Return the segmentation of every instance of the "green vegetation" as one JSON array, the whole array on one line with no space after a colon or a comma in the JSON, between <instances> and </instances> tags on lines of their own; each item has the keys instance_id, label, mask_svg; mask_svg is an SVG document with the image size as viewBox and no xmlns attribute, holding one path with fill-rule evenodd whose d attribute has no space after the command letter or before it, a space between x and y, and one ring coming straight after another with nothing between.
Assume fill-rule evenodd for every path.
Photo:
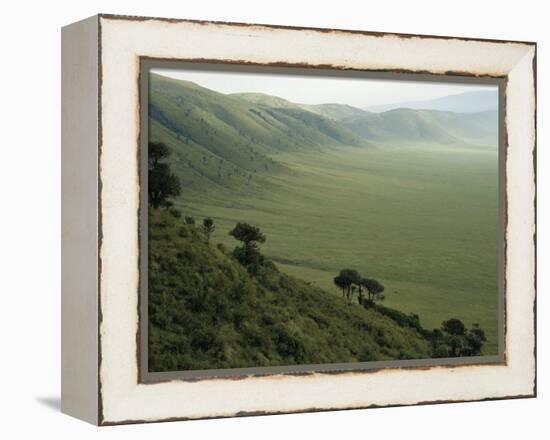
<instances>
[{"instance_id":1,"label":"green vegetation","mask_svg":"<svg viewBox=\"0 0 550 440\"><path fill-rule=\"evenodd\" d=\"M149 208L149 371L167 371L197 369L226 368L421 358L432 358L432 344L417 329L400 325L374 309L365 309L356 304L350 304L306 282L280 272L274 264L266 260L257 265L254 275L234 257L209 244L205 233L200 227L188 224L166 209Z\"/></svg>"},{"instance_id":2,"label":"green vegetation","mask_svg":"<svg viewBox=\"0 0 550 440\"><path fill-rule=\"evenodd\" d=\"M365 288L368 294L366 302L360 301L363 305L363 303L367 305L373 304L377 300L384 300L385 296L383 293L385 288L382 284L375 279L365 278L360 279L360 284L359 288L361 293L361 288Z\"/></svg>"},{"instance_id":3,"label":"green vegetation","mask_svg":"<svg viewBox=\"0 0 550 440\"><path fill-rule=\"evenodd\" d=\"M259 251L258 244L265 243L266 239L265 235L258 228L245 223L239 222L228 234L244 244L242 247L236 247L233 252L234 258L242 264L247 269L250 274L256 275L260 269L264 264L264 258Z\"/></svg>"},{"instance_id":4,"label":"green vegetation","mask_svg":"<svg viewBox=\"0 0 550 440\"><path fill-rule=\"evenodd\" d=\"M405 108L396 109L381 113L368 112L348 105L336 104L305 105L301 104L295 104L280 98L256 93L246 93L229 95L268 108L282 108L313 113L338 122L342 128L346 128L364 140L380 142L429 142L444 145L450 144L459 146L470 145L483 146L496 145L498 138L498 114L496 110L490 110L474 113L458 113L446 111L416 110Z\"/></svg>"},{"instance_id":5,"label":"green vegetation","mask_svg":"<svg viewBox=\"0 0 550 440\"><path fill-rule=\"evenodd\" d=\"M203 220L203 231L207 237L207 241L209 241L211 235L215 230L214 220L212 218L208 217Z\"/></svg>"},{"instance_id":6,"label":"green vegetation","mask_svg":"<svg viewBox=\"0 0 550 440\"><path fill-rule=\"evenodd\" d=\"M356 270L350 269L342 269L338 275L333 280L335 286L342 290L343 297L350 301L353 299L353 294L358 291L358 300L359 304L369 307L374 305L375 300L385 300L384 291L384 286L375 279L362 277ZM367 293L367 297L365 299L363 293L364 289Z\"/></svg>"},{"instance_id":7,"label":"green vegetation","mask_svg":"<svg viewBox=\"0 0 550 440\"><path fill-rule=\"evenodd\" d=\"M250 296L277 315L281 310L270 309L274 296L284 296L293 318L285 321L296 334L310 334L303 308L290 296L303 294L323 310L330 304L345 321L384 322L394 329L412 331L429 349L409 352L411 357L475 354L475 344L482 345L482 354L497 354L498 314L498 181L495 112L464 115L443 112L396 110L387 114L373 114L338 104L304 106L261 94L222 95L190 83L152 76L150 134L152 142L163 142L171 147L170 165L181 182L182 193L171 201L186 216L182 221L163 209L152 209L152 216L165 217L179 226L169 226L166 238L176 246L195 246L199 254L211 254L243 275L261 294ZM333 282L342 267L376 278L385 291L376 294L363 283L350 287L350 301L341 300L342 288ZM251 252L244 241L230 234L238 223L260 226L266 241L257 241ZM184 326L175 331L156 324L158 353L168 350L189 327ZM454 336L440 327L442 322L458 318L469 330ZM227 323L221 334L233 335L229 346L244 344L240 330ZM357 360L358 345L351 351L335 347L335 358ZM192 368L202 368L213 360L211 353L202 358L193 348L188 359L204 359ZM268 365L282 365L292 361L271 350ZM287 288L272 289L261 277L265 271ZM231 360L235 366L240 355L244 356L239 366L264 365L242 353ZM183 226L190 236L180 241L167 237ZM376 358L399 358L399 350L383 354L373 344ZM201 220L210 217L215 227L208 238ZM165 307L173 324L179 309L174 303ZM225 279L213 283L212 291L225 292ZM351 300L355 293L369 304L368 310ZM342 335L355 327L336 321ZM188 262L190 274L200 269ZM325 336L315 333L322 348ZM373 302L385 295L384 306ZM451 336L460 340L452 350ZM244 244L235 249L235 237ZM160 369L170 369L168 360ZM420 329L419 315L426 330ZM262 329L264 323L253 321ZM356 333L347 336L355 341Z\"/></svg>"},{"instance_id":8,"label":"green vegetation","mask_svg":"<svg viewBox=\"0 0 550 440\"><path fill-rule=\"evenodd\" d=\"M362 277L355 269L342 269L338 275L333 280L335 285L342 290L343 295L349 303L353 298L353 293L358 292L358 304L367 309L373 309L396 322L399 326L414 329L431 342L433 358L443 357L480 356L483 345L487 340L484 332L477 323L468 331L460 319L452 318L443 322L440 329L426 330L421 326L419 317L416 313L408 315L393 309L377 305L374 301L383 301L385 298L383 285L375 279ZM367 291L367 297L363 297L363 290Z\"/></svg>"},{"instance_id":9,"label":"green vegetation","mask_svg":"<svg viewBox=\"0 0 550 440\"><path fill-rule=\"evenodd\" d=\"M149 208L149 371L164 371L365 361L478 355L485 340L484 332L478 325L467 331L461 321L454 319L444 322L440 330L427 331L421 327L419 317L376 305L373 300L361 301L357 305L341 301L310 284L280 272L274 264L261 256L257 243L266 238L257 228L240 223L232 231L257 258L239 261L238 257L225 253L223 247L211 247L206 229L182 221L174 209ZM345 279L349 295L351 279L359 286L364 282L380 286L375 280L361 279L355 271L342 270L338 277Z\"/></svg>"},{"instance_id":10,"label":"green vegetation","mask_svg":"<svg viewBox=\"0 0 550 440\"><path fill-rule=\"evenodd\" d=\"M232 247L233 241L228 233L236 223L245 219L249 223L259 225L268 237L263 253L284 272L312 283L326 291L342 296L341 290L334 287L333 278L343 265L374 277L385 286L387 306L408 313L417 313L428 328L438 327L442 321L457 317L469 326L478 322L487 333L484 354L497 353L498 327L498 179L495 153L485 150L463 149L425 145L406 146L388 145L378 149L334 148L317 155L295 152L278 155L277 159L289 167L289 172L266 176L266 190L222 199L215 190L199 197L186 190L174 203L196 217L212 216L218 225L212 239Z\"/></svg>"},{"instance_id":11,"label":"green vegetation","mask_svg":"<svg viewBox=\"0 0 550 440\"><path fill-rule=\"evenodd\" d=\"M149 110L149 135L151 141L164 143L172 147L174 154L172 161L173 169L188 193L201 194L211 189L222 196L227 195L224 189L230 188L233 193L245 193L265 187L265 181L261 175L267 172L275 173L286 168L270 156L279 152L305 150L319 152L322 146L335 145L365 146L369 143L332 119L302 109L298 106L269 106L254 103L238 97L224 95L198 86L190 82L174 80L157 75L150 75Z\"/></svg>"},{"instance_id":12,"label":"green vegetation","mask_svg":"<svg viewBox=\"0 0 550 440\"><path fill-rule=\"evenodd\" d=\"M148 199L151 206L157 208L160 206L168 206L172 204L167 200L171 197L178 196L181 192L181 186L178 179L171 171L168 163L166 162L170 154L170 150L164 143L149 143L148 166L149 179L148 190Z\"/></svg>"},{"instance_id":13,"label":"green vegetation","mask_svg":"<svg viewBox=\"0 0 550 440\"><path fill-rule=\"evenodd\" d=\"M482 348L487 339L485 333L478 324L474 324L468 331L464 324L459 320L455 318L443 322L440 328L429 330L424 329L421 325L419 316L412 313L408 315L396 310L372 303L363 303L366 308L373 308L381 314L390 318L400 326L417 330L421 334L430 341L431 345L433 358L444 358L453 357L476 356L482 354Z\"/></svg>"}]
</instances>

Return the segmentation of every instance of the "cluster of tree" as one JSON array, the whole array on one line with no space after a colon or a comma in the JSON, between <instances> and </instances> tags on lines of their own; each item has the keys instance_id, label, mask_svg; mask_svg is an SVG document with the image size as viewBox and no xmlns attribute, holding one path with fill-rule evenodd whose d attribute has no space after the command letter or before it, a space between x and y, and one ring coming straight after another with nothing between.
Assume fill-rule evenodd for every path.
<instances>
[{"instance_id":1,"label":"cluster of tree","mask_svg":"<svg viewBox=\"0 0 550 440\"><path fill-rule=\"evenodd\" d=\"M149 142L148 161L148 201L150 206L154 208L164 207L170 209L173 205L172 198L181 194L181 185L179 179L171 170L167 161L171 153L170 147L161 142ZM207 216L202 223L202 229L209 242L211 234L215 231L214 220ZM185 223L189 225L195 225L195 218L187 215L184 219ZM181 216L180 212L172 208L172 213L177 217Z\"/></svg>"},{"instance_id":2,"label":"cluster of tree","mask_svg":"<svg viewBox=\"0 0 550 440\"><path fill-rule=\"evenodd\" d=\"M432 335L435 357L450 357L477 356L481 354L482 348L484 343L487 339L484 331L478 324L474 324L470 329L467 329L463 322L456 318L452 318L442 323L441 329L434 329Z\"/></svg>"},{"instance_id":3,"label":"cluster of tree","mask_svg":"<svg viewBox=\"0 0 550 440\"><path fill-rule=\"evenodd\" d=\"M391 319L401 327L405 327L414 329L432 343L433 357L439 358L471 356L477 356L481 354L483 345L487 340L484 330L477 324L473 324L471 328L467 329L463 322L456 318L452 318L443 322L440 327L432 330L428 330L422 327L419 316L413 313L407 314L397 310L377 304L373 306L377 312Z\"/></svg>"},{"instance_id":4,"label":"cluster of tree","mask_svg":"<svg viewBox=\"0 0 550 440\"><path fill-rule=\"evenodd\" d=\"M378 281L376 279L363 277L355 270L351 269L342 269L338 275L333 280L336 287L342 290L342 294L350 303L353 298L354 293L358 292L358 303L367 307L373 305L376 300L382 300L385 298L384 293L384 286ZM366 298L362 293L366 292Z\"/></svg>"},{"instance_id":5,"label":"cluster of tree","mask_svg":"<svg viewBox=\"0 0 550 440\"><path fill-rule=\"evenodd\" d=\"M451 357L474 356L480 355L486 336L484 331L478 324L474 324L471 329L467 329L463 322L455 318L444 321L439 329L427 330L421 326L419 316L415 314L406 314L397 310L377 305L375 301L384 299L384 286L375 279L362 277L357 270L350 269L342 269L334 279L335 286L341 289L343 297L351 302L356 291L358 303L367 309L372 308L395 321L398 325L415 329L426 338L431 341L435 357Z\"/></svg>"}]
</instances>

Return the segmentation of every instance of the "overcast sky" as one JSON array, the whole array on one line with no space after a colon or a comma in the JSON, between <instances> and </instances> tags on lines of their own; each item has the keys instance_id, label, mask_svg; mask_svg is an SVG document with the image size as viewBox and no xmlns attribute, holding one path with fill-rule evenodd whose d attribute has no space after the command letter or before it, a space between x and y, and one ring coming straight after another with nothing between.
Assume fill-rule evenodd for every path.
<instances>
[{"instance_id":1,"label":"overcast sky","mask_svg":"<svg viewBox=\"0 0 550 440\"><path fill-rule=\"evenodd\" d=\"M307 104L336 103L352 105L360 108L370 106L438 98L444 96L479 90L495 90L495 86L426 82L375 80L375 79L309 76L305 75L287 75L279 74L207 71L174 69L152 69L151 72L178 79L188 80L215 91L223 93L258 92L281 97L293 102Z\"/></svg>"}]
</instances>

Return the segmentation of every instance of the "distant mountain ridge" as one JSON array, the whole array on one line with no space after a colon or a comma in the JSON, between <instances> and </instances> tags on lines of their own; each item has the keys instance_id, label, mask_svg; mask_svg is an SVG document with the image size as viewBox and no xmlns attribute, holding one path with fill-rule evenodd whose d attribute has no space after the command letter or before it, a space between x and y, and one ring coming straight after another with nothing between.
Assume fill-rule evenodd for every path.
<instances>
[{"instance_id":1,"label":"distant mountain ridge","mask_svg":"<svg viewBox=\"0 0 550 440\"><path fill-rule=\"evenodd\" d=\"M259 93L242 93L230 95L266 107L276 106L281 108L305 110L339 122L344 127L362 138L372 142L397 141L424 141L448 144L493 145L498 142L498 113L493 110L486 110L478 112L457 112L437 110L417 110L406 108L399 108L379 113L366 111L349 105L332 103L315 105L297 104L281 98Z\"/></svg>"},{"instance_id":2,"label":"distant mountain ridge","mask_svg":"<svg viewBox=\"0 0 550 440\"><path fill-rule=\"evenodd\" d=\"M496 111L498 108L498 90L489 90L469 92L441 97L436 99L401 102L390 104L370 106L365 107L364 110L377 113L404 108L418 110L433 110L464 113L475 113L487 111Z\"/></svg>"},{"instance_id":3,"label":"distant mountain ridge","mask_svg":"<svg viewBox=\"0 0 550 440\"><path fill-rule=\"evenodd\" d=\"M397 109L381 113L367 113L355 117L343 118L340 123L355 133L374 142L396 141L403 142L431 142L443 144L482 146L496 146L498 139L498 115L496 111L488 111L476 113L461 113L430 110Z\"/></svg>"},{"instance_id":4,"label":"distant mountain ridge","mask_svg":"<svg viewBox=\"0 0 550 440\"><path fill-rule=\"evenodd\" d=\"M285 99L261 93L235 93L230 95L259 105L275 107L279 107L301 109L335 120L340 120L345 117L351 117L365 114L367 111L349 105L336 103L316 104L302 104L294 103Z\"/></svg>"},{"instance_id":5,"label":"distant mountain ridge","mask_svg":"<svg viewBox=\"0 0 550 440\"><path fill-rule=\"evenodd\" d=\"M352 106L334 103L314 105L296 104L282 98L259 93L222 94L190 82L152 74L150 78L149 105L149 132L151 140L164 142L173 149L176 158L174 168L186 188L201 190L209 186L240 188L245 191L266 172L276 172L286 167L272 158L278 153L288 151L320 152L324 147L345 146L368 148L375 144L413 142L478 146L496 146L498 138L498 116L495 110L473 113L446 112L434 110L397 109L380 113L369 112Z\"/></svg>"}]
</instances>

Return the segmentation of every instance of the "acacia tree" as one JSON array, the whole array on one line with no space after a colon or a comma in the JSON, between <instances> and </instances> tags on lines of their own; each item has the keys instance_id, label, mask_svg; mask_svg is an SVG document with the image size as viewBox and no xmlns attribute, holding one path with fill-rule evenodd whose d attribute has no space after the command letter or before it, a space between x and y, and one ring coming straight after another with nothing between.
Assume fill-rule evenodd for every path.
<instances>
[{"instance_id":1,"label":"acacia tree","mask_svg":"<svg viewBox=\"0 0 550 440\"><path fill-rule=\"evenodd\" d=\"M351 301L353 298L354 293L358 290L358 286L354 284L353 285L352 283L350 292L350 296L349 300Z\"/></svg>"},{"instance_id":2,"label":"acacia tree","mask_svg":"<svg viewBox=\"0 0 550 440\"><path fill-rule=\"evenodd\" d=\"M208 217L203 220L203 231L205 232L208 241L210 240L210 236L213 231L214 233L215 228L214 221L212 218Z\"/></svg>"},{"instance_id":3,"label":"acacia tree","mask_svg":"<svg viewBox=\"0 0 550 440\"><path fill-rule=\"evenodd\" d=\"M361 306L363 303L363 298L364 300L363 293L364 285L363 281L366 279L362 278L361 278L357 286L358 296L358 302Z\"/></svg>"},{"instance_id":4,"label":"acacia tree","mask_svg":"<svg viewBox=\"0 0 550 440\"><path fill-rule=\"evenodd\" d=\"M338 287L342 289L343 295L349 300L351 300L354 291L354 287L358 285L361 278L359 274L356 270L350 269L342 269L337 277L334 278L334 284Z\"/></svg>"},{"instance_id":5,"label":"acacia tree","mask_svg":"<svg viewBox=\"0 0 550 440\"><path fill-rule=\"evenodd\" d=\"M243 243L243 247L236 247L233 252L234 257L242 264L247 267L250 273L255 273L259 267L263 262L263 257L260 253L258 247L258 243L265 243L266 239L265 235L261 232L259 228L243 222L238 222L234 228L228 234L232 236Z\"/></svg>"},{"instance_id":6,"label":"acacia tree","mask_svg":"<svg viewBox=\"0 0 550 440\"><path fill-rule=\"evenodd\" d=\"M238 222L234 228L228 233L239 241L243 242L245 249L250 250L257 249L257 243L265 243L266 239L265 235L261 232L259 228L243 222Z\"/></svg>"},{"instance_id":7,"label":"acacia tree","mask_svg":"<svg viewBox=\"0 0 550 440\"><path fill-rule=\"evenodd\" d=\"M368 302L373 304L375 300L383 300L384 298L383 291L384 293L384 287L381 283L374 279L366 278L362 278L360 281L361 286L367 290Z\"/></svg>"},{"instance_id":8,"label":"acacia tree","mask_svg":"<svg viewBox=\"0 0 550 440\"><path fill-rule=\"evenodd\" d=\"M346 281L341 275L337 275L333 280L334 284L339 288L342 289L342 296L345 297L346 290L347 284L346 286Z\"/></svg>"},{"instance_id":9,"label":"acacia tree","mask_svg":"<svg viewBox=\"0 0 550 440\"><path fill-rule=\"evenodd\" d=\"M181 185L179 180L176 175L172 172L169 165L166 161L171 152L168 146L160 142L150 142L148 154L148 202L151 207L156 208L163 206L168 207L172 205L169 198L178 196L181 192Z\"/></svg>"},{"instance_id":10,"label":"acacia tree","mask_svg":"<svg viewBox=\"0 0 550 440\"><path fill-rule=\"evenodd\" d=\"M464 336L466 332L466 328L462 321L456 318L452 318L442 323L442 330L447 333L451 335L460 336Z\"/></svg>"}]
</instances>

